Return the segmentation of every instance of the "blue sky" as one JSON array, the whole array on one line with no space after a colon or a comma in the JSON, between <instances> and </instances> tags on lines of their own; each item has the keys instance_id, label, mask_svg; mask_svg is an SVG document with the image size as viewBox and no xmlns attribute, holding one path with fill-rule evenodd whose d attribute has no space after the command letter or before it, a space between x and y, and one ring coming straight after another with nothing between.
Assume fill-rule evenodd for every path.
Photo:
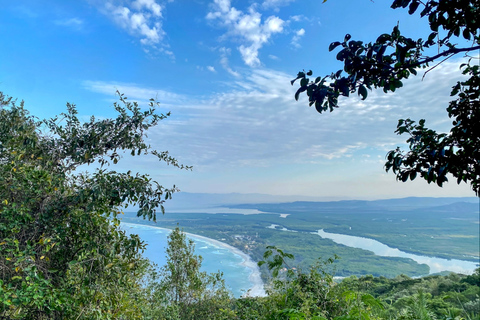
<instances>
[{"instance_id":1,"label":"blue sky","mask_svg":"<svg viewBox=\"0 0 480 320\"><path fill-rule=\"evenodd\" d=\"M177 185L182 191L217 193L261 193L279 195L302 195L335 199L372 199L411 196L475 196L467 185L458 185L453 181L443 188L420 181L405 183L396 182L394 175L385 173L383 169L385 153L403 143L406 137L396 136L394 131L399 118L427 119L427 126L446 131L450 122L445 111L451 86L459 79L458 60L449 61L430 71L422 82L421 75L406 82L404 88L393 94L370 92L367 100L362 101L356 97L341 100L341 107L333 112L320 115L307 106L305 99L293 100L296 87L289 84L299 70L312 69L315 75L326 75L340 68L333 53L328 53L328 45L350 33L355 40L374 41L379 34L390 32L397 23L404 34L413 38L427 37L426 22L401 10L390 10L388 1L346 0L313 1L299 0L232 1L222 0L169 0L90 0L80 1L3 1L0 16L0 91L24 101L31 113L42 118L54 116L65 110L66 102L76 103L81 116L112 117L116 89L142 104L152 97L160 102L160 112L172 111L172 116L149 133L149 142L160 151L168 150L184 164L193 165L193 172L182 171L157 163L151 158L124 158L119 167L148 173L165 186Z\"/></svg>"}]
</instances>

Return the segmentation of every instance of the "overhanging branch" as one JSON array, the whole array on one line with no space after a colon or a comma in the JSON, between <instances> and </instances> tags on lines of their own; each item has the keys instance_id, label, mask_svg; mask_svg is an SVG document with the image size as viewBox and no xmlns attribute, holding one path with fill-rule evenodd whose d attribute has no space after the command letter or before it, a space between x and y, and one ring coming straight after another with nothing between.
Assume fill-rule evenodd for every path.
<instances>
[{"instance_id":1,"label":"overhanging branch","mask_svg":"<svg viewBox=\"0 0 480 320\"><path fill-rule=\"evenodd\" d=\"M404 65L395 69L401 69L415 67L431 62L441 57L445 56L452 55L462 52L467 52L476 50L480 50L480 46L474 46L476 47L462 48L452 48L436 55L425 59L426 60L419 61L415 63Z\"/></svg>"}]
</instances>

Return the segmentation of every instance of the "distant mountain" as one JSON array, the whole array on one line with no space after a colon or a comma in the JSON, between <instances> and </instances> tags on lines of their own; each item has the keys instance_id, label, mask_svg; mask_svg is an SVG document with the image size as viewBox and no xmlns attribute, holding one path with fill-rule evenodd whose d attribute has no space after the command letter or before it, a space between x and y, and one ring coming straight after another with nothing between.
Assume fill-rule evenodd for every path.
<instances>
[{"instance_id":1,"label":"distant mountain","mask_svg":"<svg viewBox=\"0 0 480 320\"><path fill-rule=\"evenodd\" d=\"M430 210L440 212L457 212L461 211L471 213L478 213L479 211L479 204L477 203L463 202L457 202L446 205L430 207Z\"/></svg>"},{"instance_id":2,"label":"distant mountain","mask_svg":"<svg viewBox=\"0 0 480 320\"><path fill-rule=\"evenodd\" d=\"M264 194L250 193L249 194L233 193L220 194L216 193L195 193L181 192L173 195L172 199L165 203L166 210L179 209L204 208L212 207L227 206L241 204L245 204L280 203L291 202L300 200L307 201L330 201L337 200L334 198L329 198L302 196L281 196Z\"/></svg>"},{"instance_id":3,"label":"distant mountain","mask_svg":"<svg viewBox=\"0 0 480 320\"><path fill-rule=\"evenodd\" d=\"M479 199L475 197L447 197L443 198L425 197L412 197L392 199L373 200L369 201L365 200L340 200L332 198L326 198L302 196L279 196L273 195L252 193L248 194L232 193L223 194L203 193L195 193L181 192L173 195L173 199L166 202L165 207L167 211L174 210L200 209L205 208L220 207L262 209L274 208L281 204L282 209L292 212L297 212L317 210L324 211L348 212L354 210L358 212L365 211L402 212L428 208L430 212L478 212L479 206Z\"/></svg>"},{"instance_id":4,"label":"distant mountain","mask_svg":"<svg viewBox=\"0 0 480 320\"><path fill-rule=\"evenodd\" d=\"M409 197L405 198L393 199L378 200L372 201L377 205L392 208L396 208L400 210L418 208L450 205L454 203L461 203L459 202L478 204L479 203L479 199L475 197L443 197L439 198L433 197Z\"/></svg>"},{"instance_id":5,"label":"distant mountain","mask_svg":"<svg viewBox=\"0 0 480 320\"><path fill-rule=\"evenodd\" d=\"M393 214L411 212L412 214L419 211L438 214L442 212L450 214L453 212L463 213L471 215L479 212L479 199L474 197L423 198L407 197L409 198L376 200L371 201L359 200L349 200L320 202L316 201L298 201L287 203L240 204L231 207L237 208L256 209L270 212L272 211L292 212L334 212L337 214L355 212L359 213L364 212L380 212Z\"/></svg>"}]
</instances>

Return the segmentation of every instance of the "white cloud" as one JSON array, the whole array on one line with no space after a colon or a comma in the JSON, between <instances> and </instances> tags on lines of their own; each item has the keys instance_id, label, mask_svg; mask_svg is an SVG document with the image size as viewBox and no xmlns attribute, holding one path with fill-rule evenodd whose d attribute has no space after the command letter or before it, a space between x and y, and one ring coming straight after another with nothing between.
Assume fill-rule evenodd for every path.
<instances>
[{"instance_id":1,"label":"white cloud","mask_svg":"<svg viewBox=\"0 0 480 320\"><path fill-rule=\"evenodd\" d=\"M207 20L220 20L221 25L228 29L227 36L233 36L238 38L242 43L238 48L244 61L248 66L255 67L260 65L260 61L258 54L263 45L269 41L273 34L279 33L283 32L285 21L275 16L270 16L262 22L261 14L255 10L255 6L251 6L247 14L231 6L230 0L214 0L213 10L206 15Z\"/></svg>"},{"instance_id":2,"label":"white cloud","mask_svg":"<svg viewBox=\"0 0 480 320\"><path fill-rule=\"evenodd\" d=\"M125 1L109 0L105 2L99 1L94 2L99 6L100 11L109 17L118 25L132 35L140 38L140 43L147 47L152 47L167 54L172 53L162 48L158 48L164 38L165 33L162 27L162 13L163 7L154 0L145 0Z\"/></svg>"},{"instance_id":3,"label":"white cloud","mask_svg":"<svg viewBox=\"0 0 480 320\"><path fill-rule=\"evenodd\" d=\"M232 69L231 68L229 65L228 57L231 53L231 51L229 48L221 47L219 50L221 56L220 61L220 63L222 66L227 72L235 77L240 77L240 74Z\"/></svg>"},{"instance_id":4,"label":"white cloud","mask_svg":"<svg viewBox=\"0 0 480 320\"><path fill-rule=\"evenodd\" d=\"M305 16L301 15L293 15L295 16L291 16L290 19L291 20L297 22L301 21L305 19Z\"/></svg>"},{"instance_id":5,"label":"white cloud","mask_svg":"<svg viewBox=\"0 0 480 320\"><path fill-rule=\"evenodd\" d=\"M299 43L300 39L305 35L305 31L302 27L301 29L297 30L294 35L291 42L293 46L299 48L301 47Z\"/></svg>"},{"instance_id":6,"label":"white cloud","mask_svg":"<svg viewBox=\"0 0 480 320\"><path fill-rule=\"evenodd\" d=\"M131 101L145 102L152 98L163 104L182 103L185 99L183 96L170 92L164 90L144 87L134 84L115 82L95 81L87 81L83 81L82 85L87 90L107 95L113 98L117 90L121 93L125 94Z\"/></svg>"},{"instance_id":7,"label":"white cloud","mask_svg":"<svg viewBox=\"0 0 480 320\"><path fill-rule=\"evenodd\" d=\"M143 10L144 8L150 10L154 15L158 17L162 17L162 7L153 0L137 0L133 2L132 3L132 7L139 11Z\"/></svg>"},{"instance_id":8,"label":"white cloud","mask_svg":"<svg viewBox=\"0 0 480 320\"><path fill-rule=\"evenodd\" d=\"M444 63L428 74L425 80L421 82L421 75L405 82L404 87L392 94L385 94L380 91L369 92L369 96L365 102L354 96L340 100L340 109L319 115L313 107L309 108L305 95L297 103L293 97L298 86L290 86L290 80L295 76L273 70L261 69L250 70L232 83L229 91L212 95L201 100L196 100L173 93L131 84L116 84L90 81L83 84L90 90L113 95L114 87L124 91L129 97L146 99L157 96L160 102L167 102L182 109L174 113L178 118L164 122L161 127L151 129L152 145L160 149L167 149L175 155L181 155L182 161L195 166L197 171L223 167L236 168L247 164L251 167L258 167L300 164L330 164L334 161L362 162L369 153L374 157L403 144L408 137L394 135L398 119L410 117L415 120L427 118L427 126L440 131L448 130L450 123L445 109L451 99L449 95L451 85L459 76L458 63ZM380 163L378 170L382 170Z\"/></svg>"},{"instance_id":9,"label":"white cloud","mask_svg":"<svg viewBox=\"0 0 480 320\"><path fill-rule=\"evenodd\" d=\"M267 8L271 8L278 9L279 5L280 6L288 5L290 2L294 2L296 0L265 0L262 4L263 7Z\"/></svg>"},{"instance_id":10,"label":"white cloud","mask_svg":"<svg viewBox=\"0 0 480 320\"><path fill-rule=\"evenodd\" d=\"M214 67L212 66L207 66L207 70L208 70L215 73L216 71Z\"/></svg>"}]
</instances>

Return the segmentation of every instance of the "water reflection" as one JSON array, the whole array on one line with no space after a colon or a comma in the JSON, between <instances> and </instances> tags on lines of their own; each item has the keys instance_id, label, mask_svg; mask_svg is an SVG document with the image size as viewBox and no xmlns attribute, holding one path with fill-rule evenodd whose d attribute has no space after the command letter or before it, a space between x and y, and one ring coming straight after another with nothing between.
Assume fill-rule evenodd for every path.
<instances>
[{"instance_id":1,"label":"water reflection","mask_svg":"<svg viewBox=\"0 0 480 320\"><path fill-rule=\"evenodd\" d=\"M409 258L420 264L427 264L430 268L430 273L437 273L443 271L450 271L465 274L472 274L478 264L474 262L453 259L451 260L433 257L422 256L401 251L398 249L390 247L376 240L360 237L326 232L322 229L315 233L324 238L330 239L339 244L342 244L347 246L371 251L378 256L395 257Z\"/></svg>"}]
</instances>

